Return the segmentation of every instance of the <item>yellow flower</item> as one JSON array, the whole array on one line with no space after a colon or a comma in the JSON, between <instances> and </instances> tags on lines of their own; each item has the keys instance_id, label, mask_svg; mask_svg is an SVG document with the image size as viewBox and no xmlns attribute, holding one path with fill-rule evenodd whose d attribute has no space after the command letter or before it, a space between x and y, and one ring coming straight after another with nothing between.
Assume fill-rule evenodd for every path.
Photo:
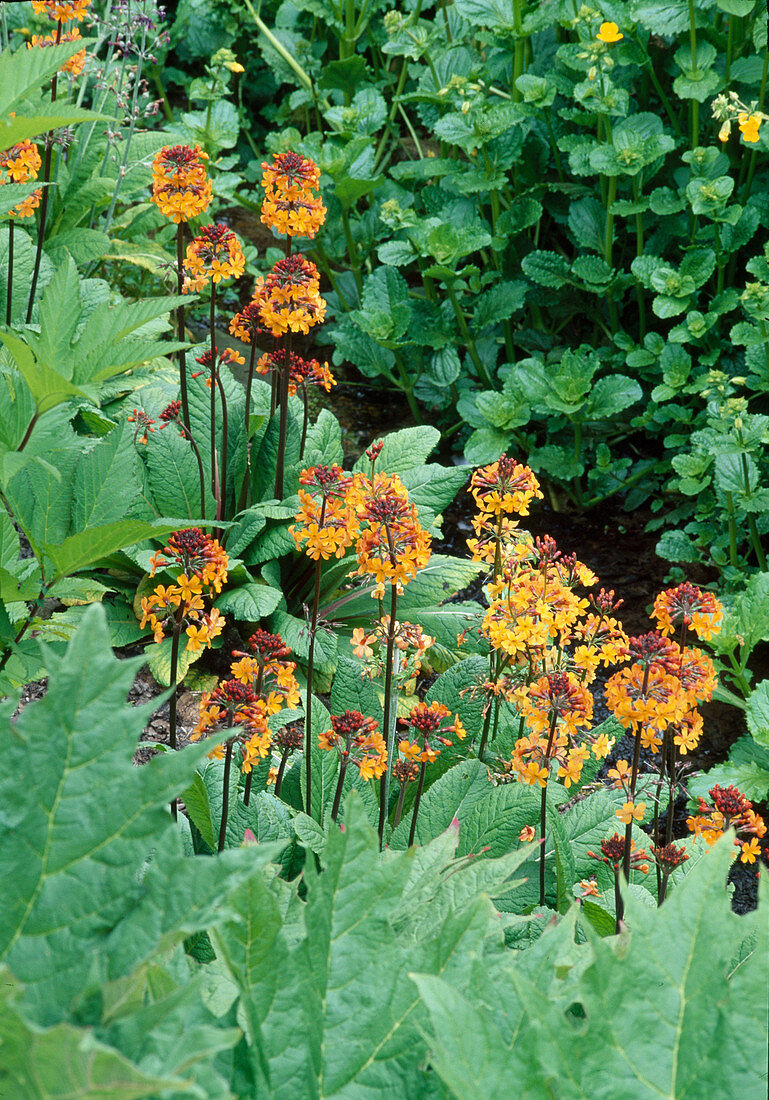
<instances>
[{"instance_id":1,"label":"yellow flower","mask_svg":"<svg viewBox=\"0 0 769 1100\"><path fill-rule=\"evenodd\" d=\"M718 134L718 139L722 142L728 142L731 130L731 122L728 120L722 124Z\"/></svg>"},{"instance_id":2,"label":"yellow flower","mask_svg":"<svg viewBox=\"0 0 769 1100\"><path fill-rule=\"evenodd\" d=\"M244 67L235 61L229 61L225 62L225 66L230 72L237 73L241 73L245 71Z\"/></svg>"},{"instance_id":3,"label":"yellow flower","mask_svg":"<svg viewBox=\"0 0 769 1100\"><path fill-rule=\"evenodd\" d=\"M626 801L621 808L615 811L615 815L626 825L630 824L632 820L640 821L643 817L646 806L645 802L636 804L631 801Z\"/></svg>"},{"instance_id":4,"label":"yellow flower","mask_svg":"<svg viewBox=\"0 0 769 1100\"><path fill-rule=\"evenodd\" d=\"M613 22L603 22L596 37L600 41L609 44L617 42L625 36L619 32L618 25Z\"/></svg>"},{"instance_id":5,"label":"yellow flower","mask_svg":"<svg viewBox=\"0 0 769 1100\"><path fill-rule=\"evenodd\" d=\"M738 116L739 129L745 142L754 143L758 141L759 137L759 130L762 118L761 114L748 114L745 112L741 112Z\"/></svg>"},{"instance_id":6,"label":"yellow flower","mask_svg":"<svg viewBox=\"0 0 769 1100\"><path fill-rule=\"evenodd\" d=\"M534 840L536 835L535 827L531 825L528 825L523 827L518 837L519 841L526 843Z\"/></svg>"},{"instance_id":7,"label":"yellow flower","mask_svg":"<svg viewBox=\"0 0 769 1100\"><path fill-rule=\"evenodd\" d=\"M757 838L753 837L749 843L741 843L742 853L739 860L744 863L754 863L761 853L760 845Z\"/></svg>"}]
</instances>

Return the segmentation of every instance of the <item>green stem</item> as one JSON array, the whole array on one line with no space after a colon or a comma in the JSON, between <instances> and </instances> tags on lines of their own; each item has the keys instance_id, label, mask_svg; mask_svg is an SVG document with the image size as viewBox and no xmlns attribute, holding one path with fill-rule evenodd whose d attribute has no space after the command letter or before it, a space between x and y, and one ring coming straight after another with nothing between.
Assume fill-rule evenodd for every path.
<instances>
[{"instance_id":1,"label":"green stem","mask_svg":"<svg viewBox=\"0 0 769 1100\"><path fill-rule=\"evenodd\" d=\"M545 855L547 780L547 776L541 790L540 821L540 837L541 845L539 867L539 905L545 905ZM549 735L543 766L549 774L549 763L554 741L557 722L557 713L553 711Z\"/></svg>"},{"instance_id":2,"label":"green stem","mask_svg":"<svg viewBox=\"0 0 769 1100\"><path fill-rule=\"evenodd\" d=\"M11 323L12 307L12 291L13 277L14 255L14 218L10 217L9 224L8 255L7 291L6 300L6 326L10 327Z\"/></svg>"},{"instance_id":3,"label":"green stem","mask_svg":"<svg viewBox=\"0 0 769 1100\"><path fill-rule=\"evenodd\" d=\"M465 342L472 361L482 381L489 389L493 389L493 383L491 378L480 358L474 341L469 331L465 317L458 300L452 281L446 281L447 290L457 321L460 331Z\"/></svg>"},{"instance_id":4,"label":"green stem","mask_svg":"<svg viewBox=\"0 0 769 1100\"><path fill-rule=\"evenodd\" d=\"M737 540L737 531L732 491L725 491L725 496L728 519L729 543L729 552L730 564L736 567L738 563Z\"/></svg>"},{"instance_id":5,"label":"green stem","mask_svg":"<svg viewBox=\"0 0 769 1100\"><path fill-rule=\"evenodd\" d=\"M186 349L182 348L178 351L179 358L182 422L185 430L191 438L191 431L186 363ZM177 271L177 294L181 296L183 291L184 275L184 259L183 222L177 224L176 243ZM177 339L181 344L185 339L185 310L183 304L178 304L176 311Z\"/></svg>"},{"instance_id":6,"label":"green stem","mask_svg":"<svg viewBox=\"0 0 769 1100\"><path fill-rule=\"evenodd\" d=\"M218 852L221 853L224 849L225 845L229 800L229 785L233 746L232 739L227 742L225 753L223 784L222 812L218 842ZM228 717L228 728L232 726L232 714L230 713Z\"/></svg>"},{"instance_id":7,"label":"green stem","mask_svg":"<svg viewBox=\"0 0 769 1100\"><path fill-rule=\"evenodd\" d=\"M615 908L615 934L619 934L620 930L620 924L624 916L624 907L621 894L619 867L615 866L613 870L614 874Z\"/></svg>"},{"instance_id":8,"label":"green stem","mask_svg":"<svg viewBox=\"0 0 769 1100\"><path fill-rule=\"evenodd\" d=\"M337 821L338 812L340 803L345 776L349 761L346 755L341 758L338 779L333 801L331 816L333 822Z\"/></svg>"},{"instance_id":9,"label":"green stem","mask_svg":"<svg viewBox=\"0 0 769 1100\"><path fill-rule=\"evenodd\" d=\"M288 411L288 396L292 341L292 332L288 329L285 339L285 348L284 363L278 379L279 389L278 397L279 403L279 433L276 463L274 494L279 501L283 499L284 491L284 475Z\"/></svg>"},{"instance_id":10,"label":"green stem","mask_svg":"<svg viewBox=\"0 0 769 1100\"><path fill-rule=\"evenodd\" d=\"M392 707L395 628L397 607L397 586L394 582L391 586L390 619L388 626L384 689L383 730L387 743L387 762L385 770L380 780L380 800L378 830L380 851L382 849L389 797L389 781L394 752L395 730L395 720L397 716Z\"/></svg>"},{"instance_id":11,"label":"green stem","mask_svg":"<svg viewBox=\"0 0 769 1100\"><path fill-rule=\"evenodd\" d=\"M688 0L689 18L690 46L692 69L693 74L698 73L696 27L695 22L695 11L694 0ZM691 150L695 149L699 143L699 102L693 98L690 102L690 122Z\"/></svg>"},{"instance_id":12,"label":"green stem","mask_svg":"<svg viewBox=\"0 0 769 1100\"><path fill-rule=\"evenodd\" d=\"M210 434L211 456L211 473L212 487L215 503L215 519L219 521L222 517L221 491L219 481L216 439L216 401L217 379L217 350L215 342L215 285L212 280L211 287L210 310L210 354L211 358L210 369Z\"/></svg>"},{"instance_id":13,"label":"green stem","mask_svg":"<svg viewBox=\"0 0 769 1100\"><path fill-rule=\"evenodd\" d=\"M219 369L217 369L217 382L222 408L222 452L220 489L221 493L221 510L223 519L227 518L226 508L227 492L228 450L228 412L226 396Z\"/></svg>"},{"instance_id":14,"label":"green stem","mask_svg":"<svg viewBox=\"0 0 769 1100\"><path fill-rule=\"evenodd\" d=\"M393 829L396 830L401 821L404 802L407 787L407 783L405 780L401 782L401 787L395 811L393 823Z\"/></svg>"},{"instance_id":15,"label":"green stem","mask_svg":"<svg viewBox=\"0 0 769 1100\"><path fill-rule=\"evenodd\" d=\"M237 509L241 510L249 504L250 489L251 449L251 440L249 427L252 385L255 369L256 346L255 335L252 334L247 381L244 420L247 444L246 445L246 471Z\"/></svg>"},{"instance_id":16,"label":"green stem","mask_svg":"<svg viewBox=\"0 0 769 1100\"><path fill-rule=\"evenodd\" d=\"M348 213L342 208L340 212L343 230L351 266L358 292L361 293L363 284L362 281L360 257L358 249L352 233Z\"/></svg>"},{"instance_id":17,"label":"green stem","mask_svg":"<svg viewBox=\"0 0 769 1100\"><path fill-rule=\"evenodd\" d=\"M315 564L314 590L311 617L307 674L305 720L305 770L306 792L306 814L311 817L311 796L312 778L311 755L312 719L312 691L314 671L314 659L315 639L317 630L321 575L321 562L319 558ZM321 509L319 528L323 527L325 516L325 497Z\"/></svg>"},{"instance_id":18,"label":"green stem","mask_svg":"<svg viewBox=\"0 0 769 1100\"><path fill-rule=\"evenodd\" d=\"M286 764L291 751L291 747L287 746L282 753L275 784L275 789L274 793L276 798L280 797L280 792L285 771Z\"/></svg>"},{"instance_id":19,"label":"green stem","mask_svg":"<svg viewBox=\"0 0 769 1100\"><path fill-rule=\"evenodd\" d=\"M413 847L416 829L417 818L424 786L424 782L426 767L426 761L422 761L421 764L417 790L416 793L409 834L408 847Z\"/></svg>"}]
</instances>

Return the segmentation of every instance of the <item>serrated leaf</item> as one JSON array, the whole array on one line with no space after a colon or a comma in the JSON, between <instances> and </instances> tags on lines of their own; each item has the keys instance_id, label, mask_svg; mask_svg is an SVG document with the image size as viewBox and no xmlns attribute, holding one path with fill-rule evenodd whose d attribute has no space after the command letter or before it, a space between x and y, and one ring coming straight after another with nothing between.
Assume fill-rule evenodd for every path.
<instances>
[{"instance_id":1,"label":"serrated leaf","mask_svg":"<svg viewBox=\"0 0 769 1100\"><path fill-rule=\"evenodd\" d=\"M383 438L383 448L377 463L377 469L392 474L400 474L424 463L438 444L441 433L434 427L427 425L420 426L405 428L387 435ZM370 472L370 463L364 453L354 465L353 472Z\"/></svg>"},{"instance_id":2,"label":"serrated leaf","mask_svg":"<svg viewBox=\"0 0 769 1100\"><path fill-rule=\"evenodd\" d=\"M145 723L148 711L125 704L139 661L119 661L112 655L103 609L94 604L62 657L44 654L49 675L47 696L26 708L5 738L5 767L0 778L3 812L0 821L0 869L5 885L4 919L0 928L0 958L25 985L27 1001L41 1025L63 1020L87 985L128 975L153 951L164 949L217 918L228 881L234 887L275 851L266 847L255 853L228 853L224 859L194 862L184 857L167 805L190 780L208 745L155 757L140 769L131 762L138 736Z\"/></svg>"},{"instance_id":3,"label":"serrated leaf","mask_svg":"<svg viewBox=\"0 0 769 1100\"><path fill-rule=\"evenodd\" d=\"M609 1100L617 1095L613 1068L619 1057L623 1066L623 1098L645 1100L650 1096L759 1095L765 1044L762 997L757 1005L752 998L763 983L767 939L735 970L731 963L752 925L731 912L723 887L730 860L730 840L723 841L698 863L658 911L630 893L626 902L626 919L631 931L620 942L591 935L575 981L568 985L573 959L565 963L563 941L558 929L547 929L535 946L544 953L550 948L550 967L533 980L518 966L509 966L488 984L483 1001L469 1002L452 984L436 977L415 979L432 1018L430 1040L433 1066L457 1098L474 1100L502 1094L512 1073L520 1095L541 1096L543 1085L560 1097ZM569 1000L583 1007L574 1025L567 1024L553 979L559 970ZM723 1062L723 1043L740 1055L737 1064ZM652 1028L655 1035L655 1058L649 1059L646 1036ZM712 1013L712 990L719 990L719 1013Z\"/></svg>"}]
</instances>

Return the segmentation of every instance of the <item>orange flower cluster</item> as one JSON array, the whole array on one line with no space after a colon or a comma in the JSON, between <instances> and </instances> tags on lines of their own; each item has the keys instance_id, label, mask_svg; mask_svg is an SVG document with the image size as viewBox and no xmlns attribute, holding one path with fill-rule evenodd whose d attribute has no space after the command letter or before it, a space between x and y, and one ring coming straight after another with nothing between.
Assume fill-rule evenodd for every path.
<instances>
[{"instance_id":1,"label":"orange flower cluster","mask_svg":"<svg viewBox=\"0 0 769 1100\"><path fill-rule=\"evenodd\" d=\"M600 842L600 854L588 850L587 855L613 867L615 873L619 871L625 857L625 837L616 833L610 838L605 839ZM634 841L631 838L630 845L631 850L630 865L639 870L644 874L648 873L649 867L647 862L649 858L644 849L637 849Z\"/></svg>"},{"instance_id":2,"label":"orange flower cluster","mask_svg":"<svg viewBox=\"0 0 769 1100\"><path fill-rule=\"evenodd\" d=\"M212 377L216 380L221 366L234 364L243 365L245 361L244 357L232 348L225 348L220 352L214 347L214 351L216 356L215 369L211 372L211 366L214 358L211 349L209 348L199 356L196 356L196 362L209 371L206 381L206 388L211 389ZM192 377L196 378L203 372L193 372Z\"/></svg>"},{"instance_id":3,"label":"orange flower cluster","mask_svg":"<svg viewBox=\"0 0 769 1100\"><path fill-rule=\"evenodd\" d=\"M483 561L492 564L500 560L503 545L511 539L513 532L518 526L518 521L508 518L513 514L527 517L531 500L543 497L538 481L529 467L520 464L507 455L502 455L496 463L474 470L468 490L473 496L479 510L472 522L477 537L466 540L474 561Z\"/></svg>"},{"instance_id":4,"label":"orange flower cluster","mask_svg":"<svg viewBox=\"0 0 769 1100\"><path fill-rule=\"evenodd\" d=\"M256 300L252 300L238 313L234 315L229 324L229 332L245 343L250 344L260 334L264 332L259 309L259 304Z\"/></svg>"},{"instance_id":5,"label":"orange flower cluster","mask_svg":"<svg viewBox=\"0 0 769 1100\"><path fill-rule=\"evenodd\" d=\"M217 540L206 535L197 527L178 531L170 536L166 547L154 554L150 559L151 571L153 577L158 569L165 569L172 564L186 575L198 577L204 585L211 587L217 594L221 592L222 586L227 580L228 556Z\"/></svg>"},{"instance_id":6,"label":"orange flower cluster","mask_svg":"<svg viewBox=\"0 0 769 1100\"><path fill-rule=\"evenodd\" d=\"M344 472L337 464L329 466L310 467L300 474L300 487L298 491L301 504L295 516L296 524L289 529L298 549L303 549L314 560L327 560L333 557L342 558L356 537L359 527L356 511L356 479Z\"/></svg>"},{"instance_id":7,"label":"orange flower cluster","mask_svg":"<svg viewBox=\"0 0 769 1100\"><path fill-rule=\"evenodd\" d=\"M238 238L223 222L202 227L199 233L188 246L183 266L187 275L183 287L183 293L197 292L211 281L215 284L226 278L239 278L245 269L245 259Z\"/></svg>"},{"instance_id":8,"label":"orange flower cluster","mask_svg":"<svg viewBox=\"0 0 769 1100\"><path fill-rule=\"evenodd\" d=\"M431 556L431 538L418 522L416 506L409 502L408 492L398 476L377 472L372 479L364 478L360 479L360 494L357 510L361 528L356 544L356 552L358 559L358 575L372 575L376 584L374 595L381 598L385 582L401 587L416 576L419 570L426 566Z\"/></svg>"},{"instance_id":9,"label":"orange flower cluster","mask_svg":"<svg viewBox=\"0 0 769 1100\"><path fill-rule=\"evenodd\" d=\"M319 295L319 274L316 265L297 252L278 261L265 278L260 276L256 281L252 302L257 304L261 320L265 328L275 337L284 336L288 331L308 334L311 327L324 322L326 311L326 302Z\"/></svg>"},{"instance_id":10,"label":"orange flower cluster","mask_svg":"<svg viewBox=\"0 0 769 1100\"><path fill-rule=\"evenodd\" d=\"M760 841L766 836L767 827L761 816L756 813L750 800L732 785L724 787L717 785L709 790L710 804L700 797L698 801L698 814L687 818L687 827L697 836L702 836L710 847L729 828L734 828L738 835L734 843L737 848L741 849L740 860L745 863L752 863L763 854ZM750 836L749 842L740 838Z\"/></svg>"},{"instance_id":11,"label":"orange flower cluster","mask_svg":"<svg viewBox=\"0 0 769 1100\"><path fill-rule=\"evenodd\" d=\"M343 764L353 763L358 769L363 780L380 778L387 767L387 748L376 721L354 710L347 710L340 715L331 717L332 727L319 735L318 742L321 749L328 751L337 751Z\"/></svg>"},{"instance_id":12,"label":"orange flower cluster","mask_svg":"<svg viewBox=\"0 0 769 1100\"><path fill-rule=\"evenodd\" d=\"M194 148L184 145L162 147L153 160L152 200L164 215L177 224L187 221L203 213L212 201L212 190L203 161L208 159L207 155L197 144Z\"/></svg>"},{"instance_id":13,"label":"orange flower cluster","mask_svg":"<svg viewBox=\"0 0 769 1100\"><path fill-rule=\"evenodd\" d=\"M435 638L426 635L418 624L395 621L393 636L394 647L400 652L398 667L398 681L401 685L418 674L422 669L424 655L435 642ZM355 628L352 632L351 644L356 657L369 663L362 675L374 680L383 673L390 623L390 615L385 615L374 625L370 634L363 628Z\"/></svg>"},{"instance_id":14,"label":"orange flower cluster","mask_svg":"<svg viewBox=\"0 0 769 1100\"><path fill-rule=\"evenodd\" d=\"M466 730L457 714L450 722L451 712L444 704L434 701L429 704L422 702L416 704L405 718L399 719L400 725L411 731L420 740L411 740L407 737L399 741L398 749L404 761L411 763L420 762L428 765L436 760L441 750L435 747L436 743L445 746L450 746L454 743L445 734L452 733L462 741L466 736Z\"/></svg>"},{"instance_id":15,"label":"orange flower cluster","mask_svg":"<svg viewBox=\"0 0 769 1100\"><path fill-rule=\"evenodd\" d=\"M275 233L313 238L325 220L326 211L320 198L311 193L319 187L319 169L310 159L292 152L273 155L273 164L263 163L262 185L265 190L265 199L262 206L261 221L270 227Z\"/></svg>"},{"instance_id":16,"label":"orange flower cluster","mask_svg":"<svg viewBox=\"0 0 769 1100\"><path fill-rule=\"evenodd\" d=\"M271 742L271 734L261 702L250 685L244 684L237 678L221 681L212 693L204 692L201 698L198 724L190 739L194 742L204 735L210 735L223 729L235 730L228 741L239 740L244 750L242 769L245 773L249 773L255 763L267 756ZM208 758L221 759L224 755L227 742L214 746Z\"/></svg>"},{"instance_id":17,"label":"orange flower cluster","mask_svg":"<svg viewBox=\"0 0 769 1100\"><path fill-rule=\"evenodd\" d=\"M248 639L249 653L234 650L232 654L237 659L230 666L231 678L226 682L227 690L233 698L238 694L234 685L239 684L241 688L239 699L243 700L242 716L240 720L244 733L238 734L243 746L242 771L247 774L269 751L272 741L269 719L286 708L296 708L300 699L299 686L295 676L296 663L288 659L292 652L279 635L259 629ZM215 692L211 695L204 694L201 700L199 721L192 739L197 739L214 728L221 728L222 720L229 720L227 709L223 710ZM217 746L211 755L221 756L223 747Z\"/></svg>"},{"instance_id":18,"label":"orange flower cluster","mask_svg":"<svg viewBox=\"0 0 769 1100\"><path fill-rule=\"evenodd\" d=\"M578 584L589 586L596 582L595 575L573 556L563 556L549 536L532 540L527 535L513 549L503 562L499 578L487 587L490 603L480 628L494 649L513 660L526 659L532 668L545 661L548 647L555 643L562 652L578 630L578 620L589 608L589 602L574 591ZM608 660L611 648L624 637L616 621L602 613L589 630L583 629L577 640L583 644L598 638L599 627L603 635L601 645L587 646L592 658L583 669L583 681L590 682L597 662Z\"/></svg>"},{"instance_id":19,"label":"orange flower cluster","mask_svg":"<svg viewBox=\"0 0 769 1100\"><path fill-rule=\"evenodd\" d=\"M593 696L572 672L549 672L530 684L521 687L514 694L521 717L526 720L530 733L517 739L512 758L513 769L521 782L546 787L552 762L558 763L558 776L567 788L580 780L583 766L590 754L586 746L576 743L582 727L589 727L592 721ZM595 740L593 747L595 755L600 758L608 753L610 745L605 735Z\"/></svg>"},{"instance_id":20,"label":"orange flower cluster","mask_svg":"<svg viewBox=\"0 0 769 1100\"><path fill-rule=\"evenodd\" d=\"M34 13L38 15L47 15L49 19L63 23L73 20L80 22L84 19L90 5L90 0L31 0Z\"/></svg>"},{"instance_id":21,"label":"orange flower cluster","mask_svg":"<svg viewBox=\"0 0 769 1100\"><path fill-rule=\"evenodd\" d=\"M166 630L178 624L185 629L187 637L186 650L197 653L203 646L210 647L212 640L224 630L225 621L216 607L206 614L203 598L205 594L199 577L179 574L176 585L158 585L150 596L141 598L141 611L140 628L145 628L148 624L153 631L155 642L160 644L166 636Z\"/></svg>"},{"instance_id":22,"label":"orange flower cluster","mask_svg":"<svg viewBox=\"0 0 769 1100\"><path fill-rule=\"evenodd\" d=\"M336 382L326 362L322 366L317 359L307 360L292 352L289 361L289 384L288 391L290 396L294 396L300 388L305 389L310 385L315 385L329 392ZM256 372L263 375L273 372L279 373L285 369L286 354L282 349L263 354L256 362Z\"/></svg>"},{"instance_id":23,"label":"orange flower cluster","mask_svg":"<svg viewBox=\"0 0 769 1100\"><path fill-rule=\"evenodd\" d=\"M85 46L64 63L60 71L66 73L75 78L82 73L86 58L86 51ZM27 49L40 48L46 48L57 44L55 32L44 36L33 35L31 39L27 44ZM82 36L78 28L73 28L72 30L61 35L59 39L59 44L80 40Z\"/></svg>"},{"instance_id":24,"label":"orange flower cluster","mask_svg":"<svg viewBox=\"0 0 769 1100\"><path fill-rule=\"evenodd\" d=\"M682 756L696 748L702 729L702 720L695 706L711 699L716 685L715 669L710 658L698 649L683 649L655 631L628 640L624 655L635 662L629 667L614 674L606 685L607 705L624 726L640 732L642 746L656 752L661 744L664 731L671 727L674 742Z\"/></svg>"},{"instance_id":25,"label":"orange flower cluster","mask_svg":"<svg viewBox=\"0 0 769 1100\"><path fill-rule=\"evenodd\" d=\"M213 639L222 633L226 621L215 607L206 613L204 599L220 592L227 577L228 556L217 541L208 537L198 528L190 528L173 534L165 548L152 556L150 563L152 567L150 576L154 576L158 568L165 569L173 565L178 572L175 584L157 586L151 596L142 598L140 627L151 626L156 644L162 642L168 629L184 630L187 636L186 650L197 653L203 646L209 647Z\"/></svg>"},{"instance_id":26,"label":"orange flower cluster","mask_svg":"<svg viewBox=\"0 0 769 1100\"><path fill-rule=\"evenodd\" d=\"M36 179L42 165L42 161L37 148L31 140L24 140L0 152L0 186L10 183L23 183ZM31 216L40 203L42 193L42 189L36 189L33 193L14 206L9 212L10 216L23 218Z\"/></svg>"},{"instance_id":27,"label":"orange flower cluster","mask_svg":"<svg viewBox=\"0 0 769 1100\"><path fill-rule=\"evenodd\" d=\"M676 587L662 592L655 598L653 614L660 632L665 635L673 634L677 629L691 629L701 640L710 640L714 634L719 632L723 616L722 606L714 595L688 582L684 582Z\"/></svg>"}]
</instances>

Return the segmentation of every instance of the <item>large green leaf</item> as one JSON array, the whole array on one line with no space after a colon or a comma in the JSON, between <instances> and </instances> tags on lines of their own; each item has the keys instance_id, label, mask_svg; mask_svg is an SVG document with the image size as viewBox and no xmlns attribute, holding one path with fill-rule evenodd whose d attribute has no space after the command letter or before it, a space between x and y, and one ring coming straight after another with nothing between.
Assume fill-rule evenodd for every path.
<instances>
[{"instance_id":1,"label":"large green leaf","mask_svg":"<svg viewBox=\"0 0 769 1100\"><path fill-rule=\"evenodd\" d=\"M179 522L159 521L155 523L138 520L124 519L100 525L67 537L60 545L42 543L42 548L53 563L58 577L74 572L134 543L153 538L160 538L175 531L180 526Z\"/></svg>"},{"instance_id":2,"label":"large green leaf","mask_svg":"<svg viewBox=\"0 0 769 1100\"><path fill-rule=\"evenodd\" d=\"M384 437L382 451L376 463L376 470L392 474L400 474L424 464L439 442L440 434L438 430L428 425L421 425L415 427L405 428ZM370 473L370 462L364 453L358 460L353 468L357 472Z\"/></svg>"},{"instance_id":3,"label":"large green leaf","mask_svg":"<svg viewBox=\"0 0 769 1100\"><path fill-rule=\"evenodd\" d=\"M126 518L140 494L140 481L137 458L130 425L125 421L109 434L107 438L82 455L75 470L72 522L74 531L80 531ZM165 514L182 515L180 511L168 510Z\"/></svg>"},{"instance_id":4,"label":"large green leaf","mask_svg":"<svg viewBox=\"0 0 769 1100\"><path fill-rule=\"evenodd\" d=\"M419 1032L426 1020L406 976L417 963L431 973L450 975L462 986L499 918L482 895L504 894L520 859L453 862L457 830L452 830L425 849L379 855L376 833L367 823L365 809L355 793L345 803L344 830L332 826L323 854L324 869L319 875L310 862L305 871L307 903L299 907L294 897L256 877L237 894L238 917L212 932L216 950L239 989L241 1014L252 1049L253 1095L272 1100L315 1100L346 1097L448 1097L444 1088L424 1068L424 1044Z\"/></svg>"},{"instance_id":5,"label":"large green leaf","mask_svg":"<svg viewBox=\"0 0 769 1100\"><path fill-rule=\"evenodd\" d=\"M168 802L188 784L208 745L156 757L140 769L131 762L137 739L148 715L146 708L127 707L125 700L140 661L119 661L112 655L103 609L96 604L85 613L82 624L63 657L44 655L49 676L47 696L26 708L14 725L6 724L4 763L0 784L0 871L4 884L4 904L0 930L0 958L26 986L26 997L41 1025L65 1020L74 1001L94 985L129 974L147 957L226 914L222 906L230 883L234 888L276 851L265 844L256 852L232 852L217 860L189 861L182 854L179 836L168 810ZM6 723L13 705L5 703Z\"/></svg>"},{"instance_id":6,"label":"large green leaf","mask_svg":"<svg viewBox=\"0 0 769 1100\"><path fill-rule=\"evenodd\" d=\"M549 951L550 967L534 979L516 961L503 967L497 980L488 982L484 1003L462 996L452 984L434 977L415 979L432 1018L431 1064L459 1100L477 1100L504 1093L503 1081L514 1079L518 1096L534 1099L544 1095L615 1100L620 1072L622 1098L646 1100L651 1096L693 1100L706 1096L761 1096L765 1090L766 1039L765 974L768 939L760 910L742 918L732 913L724 885L731 857L731 838L726 838L697 865L659 910L628 894L625 918L631 930L619 938L600 939L587 929L590 941L577 968L565 954L563 936L557 928L545 931L537 946ZM558 996L556 985L565 983L568 999Z\"/></svg>"},{"instance_id":7,"label":"large green leaf","mask_svg":"<svg viewBox=\"0 0 769 1100\"><path fill-rule=\"evenodd\" d=\"M9 999L14 985L5 968L0 974L0 1093L18 1100L105 1100L119 1096L123 1100L157 1097L159 1091L184 1086L183 1079L144 1073L119 1053L95 1040L91 1029L63 1023L50 1028L40 1028L30 1023Z\"/></svg>"}]
</instances>

